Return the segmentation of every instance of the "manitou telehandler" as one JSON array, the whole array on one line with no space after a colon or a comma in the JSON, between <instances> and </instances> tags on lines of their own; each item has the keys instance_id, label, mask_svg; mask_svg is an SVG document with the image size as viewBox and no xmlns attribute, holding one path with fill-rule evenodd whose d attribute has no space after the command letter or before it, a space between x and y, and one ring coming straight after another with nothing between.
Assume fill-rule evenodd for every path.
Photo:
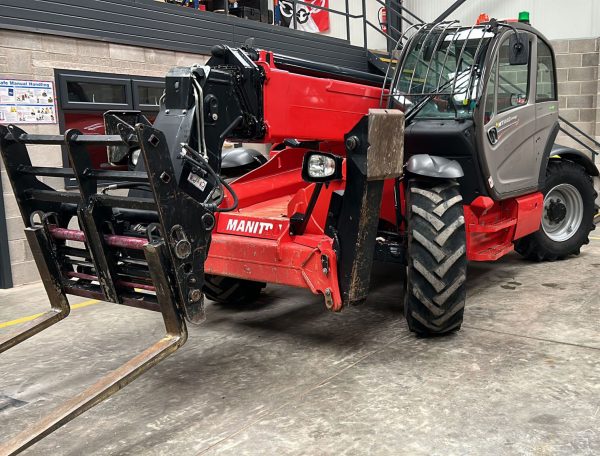
<instances>
[{"instance_id":1,"label":"manitou telehandler","mask_svg":"<svg viewBox=\"0 0 600 456\"><path fill-rule=\"evenodd\" d=\"M467 261L493 261L515 249L529 259L554 260L578 254L592 229L596 195L591 178L600 174L591 159L579 151L553 145L559 128L555 58L549 42L527 23L492 20L465 28L452 21L411 27L399 42L404 44L389 78L291 58L250 47L215 46L207 65L171 69L159 113L153 125L138 112L106 112L106 135L89 136L72 129L61 136L31 135L13 125L0 126L0 151L26 226L25 231L53 309L25 326L19 333L0 338L1 352L69 315L68 293L162 312L167 336L0 448L1 455L18 453L121 388L186 342L186 322L199 323L204 320L204 295L217 302L247 302L257 298L267 282L302 287L323 296L326 307L335 312L367 298L373 260L406 264L407 272L404 312L409 328L420 335L437 335L459 330L463 318ZM27 144L54 144L64 147L72 167L63 170L32 165ZM225 140L272 144L268 160L244 150L224 169L221 150ZM88 146L106 145L111 168L93 169ZM79 192L57 191L39 179L46 176L76 179Z\"/></svg>"}]
</instances>

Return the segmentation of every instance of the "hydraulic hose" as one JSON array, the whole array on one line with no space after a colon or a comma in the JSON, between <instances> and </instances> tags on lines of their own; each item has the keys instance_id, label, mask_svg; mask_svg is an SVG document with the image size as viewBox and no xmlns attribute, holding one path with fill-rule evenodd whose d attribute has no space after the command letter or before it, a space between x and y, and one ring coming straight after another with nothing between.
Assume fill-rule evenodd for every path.
<instances>
[{"instance_id":1,"label":"hydraulic hose","mask_svg":"<svg viewBox=\"0 0 600 456\"><path fill-rule=\"evenodd\" d=\"M239 200L235 192L232 188L222 177L218 175L204 158L196 151L187 144L183 143L182 146L188 154L182 154L181 157L196 166L208 172L216 181L220 183L221 189L221 194L217 202L209 204L205 204L206 208L215 212L229 212L238 208ZM230 207L222 208L218 207L224 199L224 194L223 187L227 188L233 199L233 203ZM197 160L194 156L200 159L201 161Z\"/></svg>"},{"instance_id":2,"label":"hydraulic hose","mask_svg":"<svg viewBox=\"0 0 600 456\"><path fill-rule=\"evenodd\" d=\"M192 82L195 88L194 93L196 109L197 123L197 135L198 147L200 148L201 156L206 159L208 156L204 135L204 107L203 90L201 85L197 79L195 75L192 78Z\"/></svg>"}]
</instances>

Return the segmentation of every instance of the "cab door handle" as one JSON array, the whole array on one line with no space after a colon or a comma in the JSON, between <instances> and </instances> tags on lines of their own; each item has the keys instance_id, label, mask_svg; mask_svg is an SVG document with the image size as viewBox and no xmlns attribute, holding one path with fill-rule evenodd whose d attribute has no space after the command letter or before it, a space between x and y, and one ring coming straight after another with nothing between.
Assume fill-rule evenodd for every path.
<instances>
[{"instance_id":1,"label":"cab door handle","mask_svg":"<svg viewBox=\"0 0 600 456\"><path fill-rule=\"evenodd\" d=\"M490 129L489 129L487 133L488 138L491 144L494 145L498 142L498 133L496 128L494 127Z\"/></svg>"}]
</instances>

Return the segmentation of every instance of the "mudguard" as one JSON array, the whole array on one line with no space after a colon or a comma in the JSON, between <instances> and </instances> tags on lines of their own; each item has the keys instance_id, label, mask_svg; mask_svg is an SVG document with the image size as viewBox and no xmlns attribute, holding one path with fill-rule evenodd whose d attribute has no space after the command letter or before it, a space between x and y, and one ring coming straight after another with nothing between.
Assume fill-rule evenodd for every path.
<instances>
[{"instance_id":1,"label":"mudguard","mask_svg":"<svg viewBox=\"0 0 600 456\"><path fill-rule=\"evenodd\" d=\"M410 157L406 164L407 171L413 174L424 176L440 178L459 178L465 176L461 166L456 160L452 160L442 157L426 154L418 154Z\"/></svg>"},{"instance_id":2,"label":"mudguard","mask_svg":"<svg viewBox=\"0 0 600 456\"><path fill-rule=\"evenodd\" d=\"M254 149L240 147L228 150L227 150L222 153L222 163L221 165L222 169L230 169L252 165L257 167L265 163L267 160L260 152Z\"/></svg>"},{"instance_id":3,"label":"mudguard","mask_svg":"<svg viewBox=\"0 0 600 456\"><path fill-rule=\"evenodd\" d=\"M554 144L551 150L550 158L556 158L567 159L583 166L588 174L592 176L599 176L600 173L592 158L587 154L579 150L557 144Z\"/></svg>"}]
</instances>

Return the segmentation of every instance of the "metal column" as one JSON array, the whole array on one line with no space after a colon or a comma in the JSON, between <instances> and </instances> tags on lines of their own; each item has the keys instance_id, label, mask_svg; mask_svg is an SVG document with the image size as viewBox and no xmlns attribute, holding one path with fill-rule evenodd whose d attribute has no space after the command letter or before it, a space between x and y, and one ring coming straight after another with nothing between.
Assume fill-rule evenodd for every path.
<instances>
[{"instance_id":1,"label":"metal column","mask_svg":"<svg viewBox=\"0 0 600 456\"><path fill-rule=\"evenodd\" d=\"M4 202L2 182L0 177L0 289L12 288L13 284L8 241L5 207Z\"/></svg>"}]
</instances>

